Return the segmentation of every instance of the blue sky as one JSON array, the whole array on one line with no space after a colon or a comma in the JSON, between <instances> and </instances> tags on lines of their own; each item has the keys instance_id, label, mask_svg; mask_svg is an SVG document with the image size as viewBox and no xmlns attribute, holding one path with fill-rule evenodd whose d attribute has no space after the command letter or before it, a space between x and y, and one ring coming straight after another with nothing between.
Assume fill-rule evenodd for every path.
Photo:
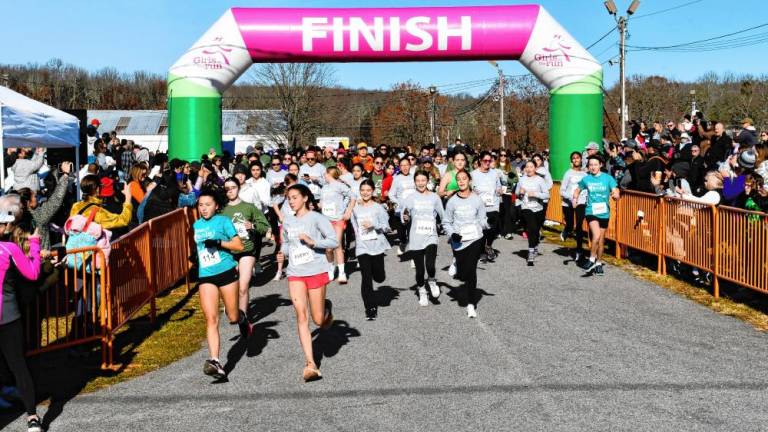
<instances>
[{"instance_id":1,"label":"blue sky","mask_svg":"<svg viewBox=\"0 0 768 432\"><path fill-rule=\"evenodd\" d=\"M0 63L20 64L46 61L55 57L90 70L96 70L108 66L127 72L145 70L164 74L169 66L230 6L268 7L342 7L479 5L532 3L499 0L381 1L321 0L311 1L278 0L249 1L189 0L185 1L151 0L116 1L106 0L25 0L1 0L0 5ZM687 0L643 0L634 20L630 22L630 44L644 46L671 45L715 36L768 22L768 3L764 0L740 0L736 3L717 0L701 0L687 7L642 18L646 14L691 2ZM435 62L421 63L334 64L337 84L345 87L375 89L391 87L394 83L411 80L425 86L465 82L495 77L495 70L485 62ZM644 52L630 53L627 64L628 74L660 74L675 79L693 80L708 71L761 74L768 72L764 59L768 49L768 44L704 53L664 53ZM539 0L555 18L586 47L594 42L614 25L613 18L605 11L602 0ZM590 50L601 62L618 53L616 32ZM527 72L516 61L500 62L506 74L519 74ZM618 79L618 67L605 64L606 84L611 86ZM488 85L484 83L466 90L474 94L482 93ZM614 0L622 12L631 0Z\"/></svg>"}]
</instances>

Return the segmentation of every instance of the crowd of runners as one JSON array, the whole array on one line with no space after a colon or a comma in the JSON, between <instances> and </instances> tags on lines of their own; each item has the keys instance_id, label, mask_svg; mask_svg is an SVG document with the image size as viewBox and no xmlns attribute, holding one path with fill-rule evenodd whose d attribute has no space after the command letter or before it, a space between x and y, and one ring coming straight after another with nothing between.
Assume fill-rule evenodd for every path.
<instances>
[{"instance_id":1,"label":"crowd of runners","mask_svg":"<svg viewBox=\"0 0 768 432\"><path fill-rule=\"evenodd\" d=\"M467 318L477 318L477 262L494 263L499 253L492 247L498 238L510 239L517 233L528 239L527 266L535 266L552 183L546 154L518 155L512 158L507 150L476 152L459 140L449 149L439 149L427 144L416 153L410 148L391 149L384 145L371 152L366 143L359 143L350 149L311 148L295 153L277 152L270 155L251 154L209 171L220 178L198 180L197 207L200 217L194 224L200 296L206 321L210 358L204 364L204 373L220 380L227 376L219 357L219 297L223 300L227 320L239 326L241 338L249 338L253 328L246 315L251 274L261 272L260 257L264 242L274 243L274 255L275 281L286 280L290 297L295 310L299 339L306 363L302 376L306 382L321 377L313 352L309 318L323 331L333 325L333 302L325 295L329 283L348 284L348 273L355 265L360 273L361 314L372 322L379 314L374 284L386 281L385 254L395 245L403 269L412 269L419 306L428 306L442 294L438 279L457 279L463 284L457 291L458 304L466 310ZM616 180L603 171L604 161L597 155L590 156L586 171L581 171L581 153L573 154L574 169L567 173L571 198L589 222L592 248L587 254L581 250L581 235L572 256L588 274L602 275L604 271L600 259L610 211L610 198L619 198ZM449 245L453 256L441 257L448 270L446 275L437 275L438 245L441 241Z\"/></svg>"}]
</instances>

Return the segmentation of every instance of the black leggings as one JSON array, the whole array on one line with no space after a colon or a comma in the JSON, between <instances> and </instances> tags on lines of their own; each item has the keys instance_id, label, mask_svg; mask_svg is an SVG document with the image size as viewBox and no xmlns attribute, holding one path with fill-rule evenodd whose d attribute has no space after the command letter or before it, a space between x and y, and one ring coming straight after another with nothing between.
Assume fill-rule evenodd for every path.
<instances>
[{"instance_id":1,"label":"black leggings","mask_svg":"<svg viewBox=\"0 0 768 432\"><path fill-rule=\"evenodd\" d=\"M457 299L460 306L465 306L468 304L476 304L477 300L477 267L479 259L484 248L484 242L478 239L463 249L459 250L454 250L453 254L456 260L457 278L464 283L464 289L460 293Z\"/></svg>"},{"instance_id":2,"label":"black leggings","mask_svg":"<svg viewBox=\"0 0 768 432\"><path fill-rule=\"evenodd\" d=\"M512 200L512 195L502 195L501 207L500 226L501 233L505 235L514 233L515 231L518 215L518 208Z\"/></svg>"},{"instance_id":3,"label":"black leggings","mask_svg":"<svg viewBox=\"0 0 768 432\"><path fill-rule=\"evenodd\" d=\"M7 324L0 325L0 350L4 362L0 362L0 372L2 372L2 376L12 375L19 390L23 404L28 416L36 415L35 391L34 384L25 359L24 354L23 333L22 320L19 319Z\"/></svg>"},{"instance_id":4,"label":"black leggings","mask_svg":"<svg viewBox=\"0 0 768 432\"><path fill-rule=\"evenodd\" d=\"M521 212L523 220L525 221L527 237L528 237L528 246L530 250L537 247L540 241L540 232L543 225L545 215L544 211L535 212L524 208Z\"/></svg>"},{"instance_id":5,"label":"black leggings","mask_svg":"<svg viewBox=\"0 0 768 432\"><path fill-rule=\"evenodd\" d=\"M424 274L426 269L427 274L430 279L435 278L436 271L435 262L436 264L437 245L428 245L425 249L421 250L411 251L409 253L411 258L415 264L417 286L422 288L425 284Z\"/></svg>"},{"instance_id":6,"label":"black leggings","mask_svg":"<svg viewBox=\"0 0 768 432\"><path fill-rule=\"evenodd\" d=\"M483 233L485 241L484 243L488 248L492 247L493 243L497 236L499 231L499 212L495 211L486 213L489 229L484 230Z\"/></svg>"},{"instance_id":7,"label":"black leggings","mask_svg":"<svg viewBox=\"0 0 768 432\"><path fill-rule=\"evenodd\" d=\"M362 254L357 257L362 279L361 286L361 294L365 309L370 309L378 306L373 289L373 282L382 283L386 278L384 259L384 254L374 255Z\"/></svg>"},{"instance_id":8,"label":"black leggings","mask_svg":"<svg viewBox=\"0 0 768 432\"><path fill-rule=\"evenodd\" d=\"M585 217L585 205L581 204L575 208L568 206L562 206L565 223L564 232L566 236L571 233L575 233L576 245L576 250L581 250L582 248L584 232L582 228Z\"/></svg>"},{"instance_id":9,"label":"black leggings","mask_svg":"<svg viewBox=\"0 0 768 432\"><path fill-rule=\"evenodd\" d=\"M399 241L399 248L404 252L408 242L409 235L410 223L403 224L399 213L395 213L395 228L397 232L397 236Z\"/></svg>"}]
</instances>

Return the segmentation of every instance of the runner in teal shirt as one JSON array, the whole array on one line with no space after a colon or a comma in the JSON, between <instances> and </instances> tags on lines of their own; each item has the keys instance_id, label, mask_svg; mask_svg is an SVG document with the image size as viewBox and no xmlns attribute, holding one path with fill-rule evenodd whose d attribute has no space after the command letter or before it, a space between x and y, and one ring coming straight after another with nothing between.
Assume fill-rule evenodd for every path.
<instances>
[{"instance_id":1,"label":"runner in teal shirt","mask_svg":"<svg viewBox=\"0 0 768 432\"><path fill-rule=\"evenodd\" d=\"M577 186L579 190L587 190L588 194L587 205L585 211L585 215L590 216L594 216L602 219L606 219L610 218L610 197L613 190L618 186L616 181L612 176L600 171L597 175L589 174L583 177L579 182Z\"/></svg>"}]
</instances>

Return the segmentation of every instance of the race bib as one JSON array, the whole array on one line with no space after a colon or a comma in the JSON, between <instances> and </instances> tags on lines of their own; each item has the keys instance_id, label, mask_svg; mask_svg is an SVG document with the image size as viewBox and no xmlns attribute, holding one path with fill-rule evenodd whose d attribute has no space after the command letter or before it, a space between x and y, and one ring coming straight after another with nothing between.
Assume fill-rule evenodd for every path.
<instances>
[{"instance_id":1,"label":"race bib","mask_svg":"<svg viewBox=\"0 0 768 432\"><path fill-rule=\"evenodd\" d=\"M323 203L322 208L322 214L330 218L336 217L336 211L337 211L336 207L336 203L330 202L326 202L328 203Z\"/></svg>"},{"instance_id":2,"label":"race bib","mask_svg":"<svg viewBox=\"0 0 768 432\"><path fill-rule=\"evenodd\" d=\"M600 203L594 203L592 206L592 211L594 215L601 215L606 214L610 211L609 210L607 203L602 202Z\"/></svg>"},{"instance_id":3,"label":"race bib","mask_svg":"<svg viewBox=\"0 0 768 432\"><path fill-rule=\"evenodd\" d=\"M215 265L221 262L221 257L217 249L211 249L205 248L199 253L200 267L203 268L207 268Z\"/></svg>"},{"instance_id":4,"label":"race bib","mask_svg":"<svg viewBox=\"0 0 768 432\"><path fill-rule=\"evenodd\" d=\"M361 229L361 233L360 240L365 241L370 241L375 240L378 238L378 234L374 228L373 229L373 225L372 221L368 220L360 221L362 222L366 222L370 224L371 228L367 230L363 229Z\"/></svg>"},{"instance_id":5,"label":"race bib","mask_svg":"<svg viewBox=\"0 0 768 432\"><path fill-rule=\"evenodd\" d=\"M313 183L309 183L308 187L313 196L317 196L320 192L321 188L317 185Z\"/></svg>"},{"instance_id":6,"label":"race bib","mask_svg":"<svg viewBox=\"0 0 768 432\"><path fill-rule=\"evenodd\" d=\"M508 186L502 186L502 194L507 194L508 192Z\"/></svg>"},{"instance_id":7,"label":"race bib","mask_svg":"<svg viewBox=\"0 0 768 432\"><path fill-rule=\"evenodd\" d=\"M435 231L436 231L435 226L435 222L431 220L418 220L418 218L415 222L415 233L421 235L434 235Z\"/></svg>"},{"instance_id":8,"label":"race bib","mask_svg":"<svg viewBox=\"0 0 768 432\"><path fill-rule=\"evenodd\" d=\"M247 229L246 228L244 223L235 223L234 225L237 231L238 236L242 239L245 240L249 238L249 234Z\"/></svg>"},{"instance_id":9,"label":"race bib","mask_svg":"<svg viewBox=\"0 0 768 432\"><path fill-rule=\"evenodd\" d=\"M290 262L295 265L301 265L306 264L312 261L314 257L311 249L304 245L298 245L300 246L291 247L289 258Z\"/></svg>"},{"instance_id":10,"label":"race bib","mask_svg":"<svg viewBox=\"0 0 768 432\"><path fill-rule=\"evenodd\" d=\"M481 197L486 207L489 207L494 205L494 198L492 194L490 193L482 193Z\"/></svg>"},{"instance_id":11,"label":"race bib","mask_svg":"<svg viewBox=\"0 0 768 432\"><path fill-rule=\"evenodd\" d=\"M461 227L460 232L461 237L463 242L466 241L472 241L481 238L482 234L477 226L473 224L471 225L466 225Z\"/></svg>"}]
</instances>

